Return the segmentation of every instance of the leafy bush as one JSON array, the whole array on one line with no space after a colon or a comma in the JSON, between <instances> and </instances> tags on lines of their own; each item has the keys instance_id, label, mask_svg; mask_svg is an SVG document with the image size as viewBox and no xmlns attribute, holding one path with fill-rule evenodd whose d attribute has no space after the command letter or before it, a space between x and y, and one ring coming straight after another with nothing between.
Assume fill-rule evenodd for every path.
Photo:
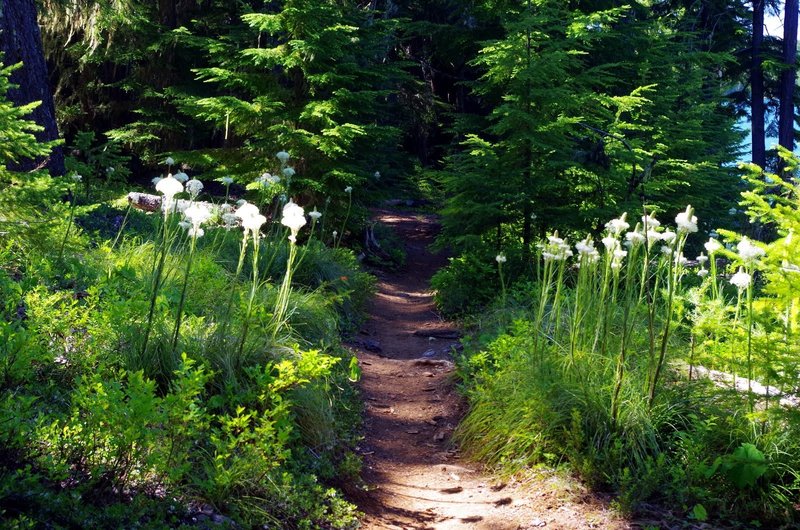
<instances>
[{"instance_id":1,"label":"leafy bush","mask_svg":"<svg viewBox=\"0 0 800 530\"><path fill-rule=\"evenodd\" d=\"M436 272L431 281L432 287L436 290L435 297L435 302L439 310L446 315L453 315L464 314L482 307L495 297L497 293L495 288L496 268L492 266L491 262L475 254L469 253L455 258L450 258L448 266Z\"/></svg>"}]
</instances>

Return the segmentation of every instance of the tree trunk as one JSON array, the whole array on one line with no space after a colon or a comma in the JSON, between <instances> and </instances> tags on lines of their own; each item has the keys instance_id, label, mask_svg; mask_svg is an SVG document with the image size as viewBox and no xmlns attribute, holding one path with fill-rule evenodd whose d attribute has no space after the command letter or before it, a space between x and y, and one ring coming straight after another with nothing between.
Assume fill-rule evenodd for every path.
<instances>
[{"instance_id":1,"label":"tree trunk","mask_svg":"<svg viewBox=\"0 0 800 530\"><path fill-rule=\"evenodd\" d=\"M785 5L783 48L783 57L784 69L781 74L780 87L779 132L779 144L792 152L794 145L794 90L796 79L796 63L798 19L798 0L786 0Z\"/></svg>"},{"instance_id":2,"label":"tree trunk","mask_svg":"<svg viewBox=\"0 0 800 530\"><path fill-rule=\"evenodd\" d=\"M57 140L58 134L53 99L47 78L47 69L43 53L41 37L34 0L0 0L0 50L3 54L2 62L7 65L22 62L23 66L12 73L10 80L19 87L9 91L8 96L12 103L18 106L41 100L40 104L31 114L31 118L44 129L36 134L37 139L41 141ZM28 171L41 167L49 169L52 174L60 175L64 173L64 157L61 147L56 147L47 159L25 161L12 168L21 171Z\"/></svg>"},{"instance_id":3,"label":"tree trunk","mask_svg":"<svg viewBox=\"0 0 800 530\"><path fill-rule=\"evenodd\" d=\"M750 75L751 91L751 116L752 162L763 169L766 164L765 129L764 104L764 86L762 48L764 29L764 14L765 0L753 0L752 54Z\"/></svg>"}]
</instances>

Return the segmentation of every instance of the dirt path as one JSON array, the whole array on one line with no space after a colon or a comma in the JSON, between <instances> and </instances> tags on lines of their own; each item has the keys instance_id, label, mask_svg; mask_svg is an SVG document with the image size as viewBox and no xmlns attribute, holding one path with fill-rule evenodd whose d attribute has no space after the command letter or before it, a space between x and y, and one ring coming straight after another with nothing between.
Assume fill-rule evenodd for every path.
<instances>
[{"instance_id":1,"label":"dirt path","mask_svg":"<svg viewBox=\"0 0 800 530\"><path fill-rule=\"evenodd\" d=\"M360 509L366 513L362 528L367 530L386 529L486 529L511 530L535 528L628 528L614 517L602 503L576 486L552 475L538 478L535 483L502 482L482 472L478 466L462 460L450 437L464 411L464 403L454 388L451 348L458 347L457 328L451 323L442 321L434 310L429 284L430 276L447 261L443 256L431 254L427 248L439 229L433 217L381 210L374 213L378 221L395 229L406 242L407 263L403 271L379 276L378 290L370 311L371 316L354 345L362 365L361 390L366 403L365 438L359 449L364 458L363 476L369 491L360 501Z\"/></svg>"}]
</instances>

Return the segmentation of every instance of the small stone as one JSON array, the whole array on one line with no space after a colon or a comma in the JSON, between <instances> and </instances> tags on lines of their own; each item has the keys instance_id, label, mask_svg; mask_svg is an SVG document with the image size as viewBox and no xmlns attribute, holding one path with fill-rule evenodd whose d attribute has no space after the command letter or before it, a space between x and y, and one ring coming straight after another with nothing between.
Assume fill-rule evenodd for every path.
<instances>
[{"instance_id":1,"label":"small stone","mask_svg":"<svg viewBox=\"0 0 800 530\"><path fill-rule=\"evenodd\" d=\"M378 353L383 352L379 341L372 339L366 339L362 341L363 346L366 350L374 353Z\"/></svg>"},{"instance_id":2,"label":"small stone","mask_svg":"<svg viewBox=\"0 0 800 530\"><path fill-rule=\"evenodd\" d=\"M504 497L494 502L494 505L498 507L508 505L512 503L513 501L514 500L510 497Z\"/></svg>"},{"instance_id":3,"label":"small stone","mask_svg":"<svg viewBox=\"0 0 800 530\"><path fill-rule=\"evenodd\" d=\"M434 377L435 375L434 373L430 372L423 372L422 375L426 377Z\"/></svg>"}]
</instances>

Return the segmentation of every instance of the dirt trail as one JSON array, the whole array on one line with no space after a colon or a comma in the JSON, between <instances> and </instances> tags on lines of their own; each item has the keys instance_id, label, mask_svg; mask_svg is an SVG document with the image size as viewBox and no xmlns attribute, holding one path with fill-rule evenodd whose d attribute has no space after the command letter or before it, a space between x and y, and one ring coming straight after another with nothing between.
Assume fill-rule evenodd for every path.
<instances>
[{"instance_id":1,"label":"dirt trail","mask_svg":"<svg viewBox=\"0 0 800 530\"><path fill-rule=\"evenodd\" d=\"M603 504L574 484L553 477L536 479L536 483L503 482L481 471L478 466L462 460L450 437L464 411L465 404L454 388L451 348L458 347L457 330L454 324L442 321L435 311L429 286L430 275L446 263L445 257L427 251L438 229L435 217L380 210L375 212L376 220L393 228L406 241L407 263L403 271L379 275L378 290L370 310L370 319L353 345L360 359L363 373L361 388L366 405L365 438L359 449L364 458L363 478L369 489L359 503L366 516L361 527L367 530L388 529L487 529L510 530L540 528L628 528L625 524L613 516Z\"/></svg>"}]
</instances>

